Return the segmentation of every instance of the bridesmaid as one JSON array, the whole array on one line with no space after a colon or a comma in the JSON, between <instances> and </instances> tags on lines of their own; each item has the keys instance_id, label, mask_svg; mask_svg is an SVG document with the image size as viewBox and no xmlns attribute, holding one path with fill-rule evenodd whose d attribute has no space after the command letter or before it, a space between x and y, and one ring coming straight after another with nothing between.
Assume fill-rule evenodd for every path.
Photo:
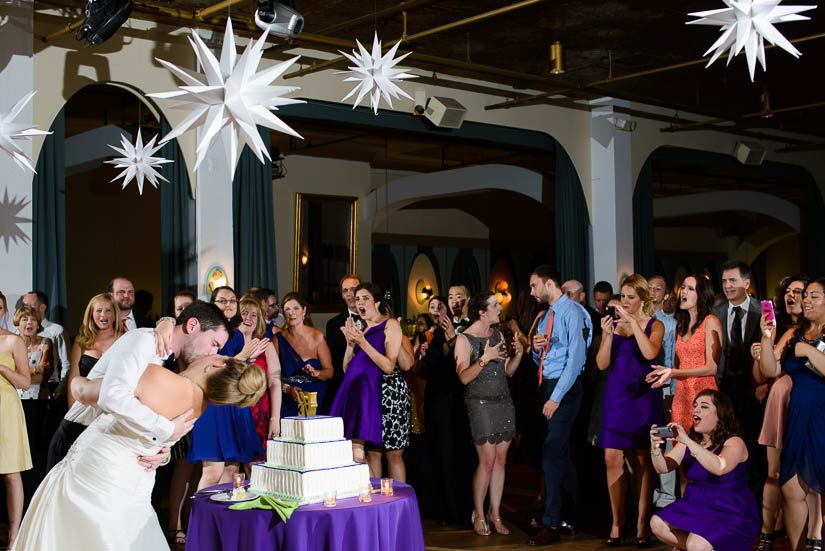
<instances>
[{"instance_id":1,"label":"bridesmaid","mask_svg":"<svg viewBox=\"0 0 825 551\"><path fill-rule=\"evenodd\" d=\"M354 461L365 462L365 441L380 447L382 443L382 375L392 373L396 364L403 336L400 324L394 319L388 317L388 308L382 303L383 292L377 285L367 282L356 287L356 306L359 316L368 324L364 333L354 325L351 317L341 329L348 342L343 364L345 375L332 406L330 415L343 417L344 431L346 438L352 439Z\"/></svg>"},{"instance_id":2,"label":"bridesmaid","mask_svg":"<svg viewBox=\"0 0 825 551\"><path fill-rule=\"evenodd\" d=\"M24 496L21 472L32 468L32 464L23 409L16 388L27 390L30 385L30 376L27 361L26 349L22 338L5 331L0 331L0 443L0 472L5 486L9 526L8 531L8 542L10 548L17 537L22 517Z\"/></svg>"},{"instance_id":3,"label":"bridesmaid","mask_svg":"<svg viewBox=\"0 0 825 551\"><path fill-rule=\"evenodd\" d=\"M621 289L621 305L615 307L618 323L610 314L601 320L603 335L596 358L598 369L604 371L612 366L606 381L603 402L599 447L604 448L607 484L610 497L613 520L607 546L616 547L620 545L621 533L625 523L625 499L628 483L625 468L634 476L634 485L638 494L637 545L643 548L649 546L649 520L651 513L654 478L647 450L650 424L660 424L663 420L663 396L660 388L653 389L644 382L661 348L665 325L652 317L653 302L647 280L638 274L632 274L623 281Z\"/></svg>"},{"instance_id":4,"label":"bridesmaid","mask_svg":"<svg viewBox=\"0 0 825 551\"><path fill-rule=\"evenodd\" d=\"M281 403L281 418L299 415L298 392L317 392L317 402L319 406L323 403L328 384L333 375L330 350L322 332L312 327L312 320L307 309L308 304L302 296L291 291L284 296L281 302L281 311L284 316L284 325L280 333L276 333L275 345L280 359L283 399Z\"/></svg>"},{"instance_id":5,"label":"bridesmaid","mask_svg":"<svg viewBox=\"0 0 825 551\"><path fill-rule=\"evenodd\" d=\"M679 308L676 313L677 322L674 364L672 368L659 365L653 366L654 371L645 378L655 388L661 387L672 378L677 378L676 389L672 406L672 421L682 426L691 426L693 403L699 392L707 389L718 390L715 379L722 348L722 330L720 321L711 312L714 299L714 294L710 283L703 273L685 277L682 284L679 297Z\"/></svg>"},{"instance_id":6,"label":"bridesmaid","mask_svg":"<svg viewBox=\"0 0 825 551\"><path fill-rule=\"evenodd\" d=\"M706 389L699 392L694 403L690 434L680 424L673 422L669 424L674 434L674 448L666 455L660 450L664 441L651 430L650 435L652 463L659 474L669 472L681 466L689 481L681 499L662 509L651 518L651 528L660 541L670 546L698 551L750 551L759 531L759 515L755 498L748 488L746 462L749 454L744 442L737 434L739 429L730 400L717 390Z\"/></svg>"}]
</instances>

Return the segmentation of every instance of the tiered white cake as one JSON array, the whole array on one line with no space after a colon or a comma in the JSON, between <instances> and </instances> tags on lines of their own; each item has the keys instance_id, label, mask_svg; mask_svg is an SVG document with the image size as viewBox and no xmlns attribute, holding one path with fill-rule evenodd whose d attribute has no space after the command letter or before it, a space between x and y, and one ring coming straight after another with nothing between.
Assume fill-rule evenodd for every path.
<instances>
[{"instance_id":1,"label":"tiered white cake","mask_svg":"<svg viewBox=\"0 0 825 551\"><path fill-rule=\"evenodd\" d=\"M302 504L323 501L326 491L335 488L338 498L354 496L370 483L368 465L353 462L351 441L343 438L343 420L339 417L316 416L312 417L288 417L281 420L281 437L267 440L267 462L253 465L249 489L255 492L298 501Z\"/></svg>"}]
</instances>

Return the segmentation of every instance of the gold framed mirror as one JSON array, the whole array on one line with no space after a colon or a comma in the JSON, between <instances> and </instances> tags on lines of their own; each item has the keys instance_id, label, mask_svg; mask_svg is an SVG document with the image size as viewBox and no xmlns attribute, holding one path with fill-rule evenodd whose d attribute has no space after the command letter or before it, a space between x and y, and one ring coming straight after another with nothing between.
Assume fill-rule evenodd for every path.
<instances>
[{"instance_id":1,"label":"gold framed mirror","mask_svg":"<svg viewBox=\"0 0 825 551\"><path fill-rule=\"evenodd\" d=\"M357 261L357 197L316 195L296 193L295 217L294 290L306 298L314 311L340 310L340 294L339 279L345 275L356 271Z\"/></svg>"}]
</instances>

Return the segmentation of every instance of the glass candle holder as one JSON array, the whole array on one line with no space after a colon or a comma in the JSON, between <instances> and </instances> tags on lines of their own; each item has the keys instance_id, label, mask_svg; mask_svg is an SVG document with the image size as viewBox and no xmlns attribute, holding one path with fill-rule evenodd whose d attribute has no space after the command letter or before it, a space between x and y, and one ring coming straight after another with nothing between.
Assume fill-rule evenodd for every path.
<instances>
[{"instance_id":1,"label":"glass candle holder","mask_svg":"<svg viewBox=\"0 0 825 551\"><path fill-rule=\"evenodd\" d=\"M372 490L372 485L365 485L361 490L359 494L359 501L363 503L370 502L372 501L372 496L371 498Z\"/></svg>"},{"instance_id":2,"label":"glass candle holder","mask_svg":"<svg viewBox=\"0 0 825 551\"><path fill-rule=\"evenodd\" d=\"M236 488L240 488L244 486L245 477L245 473L241 472L233 474L233 487Z\"/></svg>"},{"instance_id":3,"label":"glass candle holder","mask_svg":"<svg viewBox=\"0 0 825 551\"><path fill-rule=\"evenodd\" d=\"M325 507L335 507L337 499L337 493L336 489L330 489L325 492L324 497L324 501L323 503Z\"/></svg>"},{"instance_id":4,"label":"glass candle holder","mask_svg":"<svg viewBox=\"0 0 825 551\"><path fill-rule=\"evenodd\" d=\"M381 478L381 491L382 495L387 496L393 496L393 478Z\"/></svg>"}]
</instances>

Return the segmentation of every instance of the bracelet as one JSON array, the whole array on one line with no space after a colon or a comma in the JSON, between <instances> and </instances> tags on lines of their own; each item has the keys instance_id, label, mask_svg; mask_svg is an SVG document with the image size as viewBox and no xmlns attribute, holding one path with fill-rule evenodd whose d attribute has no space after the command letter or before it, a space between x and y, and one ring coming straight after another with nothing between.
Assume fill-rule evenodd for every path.
<instances>
[{"instance_id":1,"label":"bracelet","mask_svg":"<svg viewBox=\"0 0 825 551\"><path fill-rule=\"evenodd\" d=\"M166 321L171 321L174 328L175 325L176 327L176 319L173 317L169 316L166 316L159 318L157 322L156 323L156 329L162 323Z\"/></svg>"}]
</instances>

